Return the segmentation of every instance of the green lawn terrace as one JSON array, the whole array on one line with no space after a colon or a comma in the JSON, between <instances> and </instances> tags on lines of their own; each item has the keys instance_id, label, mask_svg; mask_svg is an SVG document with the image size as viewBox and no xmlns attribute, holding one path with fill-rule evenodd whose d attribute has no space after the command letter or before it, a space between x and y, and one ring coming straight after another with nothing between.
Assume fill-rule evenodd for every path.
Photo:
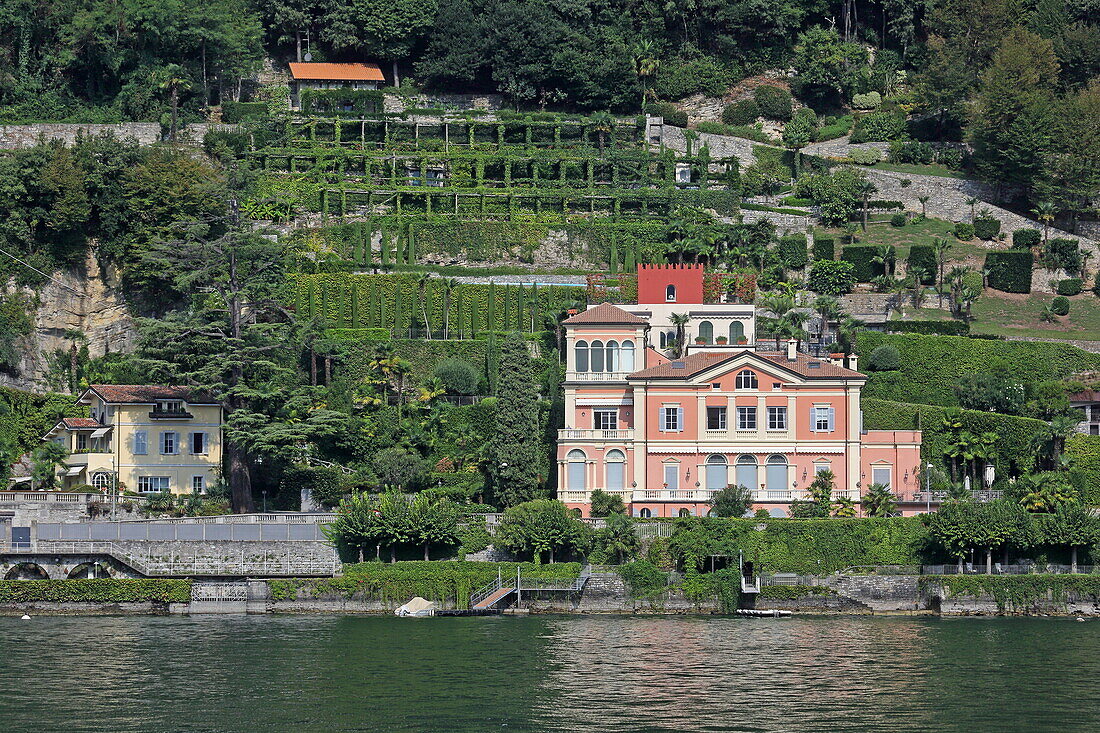
<instances>
[{"instance_id":1,"label":"green lawn terrace","mask_svg":"<svg viewBox=\"0 0 1100 733\"><path fill-rule=\"evenodd\" d=\"M438 118L430 120L312 118L269 123L261 132L250 134L245 154L262 173L256 198L276 200L325 215L358 216L381 214L447 216L465 219L509 219L521 213L641 218L666 217L678 208L688 206L733 214L739 205L736 158L712 158L705 146L690 156L652 147L649 118L618 118L598 116L540 122L531 118L484 120Z\"/></svg>"}]
</instances>

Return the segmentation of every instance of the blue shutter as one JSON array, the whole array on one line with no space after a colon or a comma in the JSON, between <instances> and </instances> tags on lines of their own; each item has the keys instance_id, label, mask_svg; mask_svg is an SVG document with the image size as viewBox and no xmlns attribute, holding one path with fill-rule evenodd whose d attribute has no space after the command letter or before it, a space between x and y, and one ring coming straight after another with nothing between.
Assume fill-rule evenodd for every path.
<instances>
[{"instance_id":1,"label":"blue shutter","mask_svg":"<svg viewBox=\"0 0 1100 733\"><path fill-rule=\"evenodd\" d=\"M682 407L677 407L676 410L677 431L681 433L684 429L684 411Z\"/></svg>"},{"instance_id":2,"label":"blue shutter","mask_svg":"<svg viewBox=\"0 0 1100 733\"><path fill-rule=\"evenodd\" d=\"M831 407L828 410L828 428L830 432L835 431L835 408Z\"/></svg>"},{"instance_id":3,"label":"blue shutter","mask_svg":"<svg viewBox=\"0 0 1100 733\"><path fill-rule=\"evenodd\" d=\"M659 409L659 432L666 432L665 424L666 410L668 409L663 407Z\"/></svg>"},{"instance_id":4,"label":"blue shutter","mask_svg":"<svg viewBox=\"0 0 1100 733\"><path fill-rule=\"evenodd\" d=\"M816 407L811 405L810 410L810 428L811 432L817 432L816 411Z\"/></svg>"}]
</instances>

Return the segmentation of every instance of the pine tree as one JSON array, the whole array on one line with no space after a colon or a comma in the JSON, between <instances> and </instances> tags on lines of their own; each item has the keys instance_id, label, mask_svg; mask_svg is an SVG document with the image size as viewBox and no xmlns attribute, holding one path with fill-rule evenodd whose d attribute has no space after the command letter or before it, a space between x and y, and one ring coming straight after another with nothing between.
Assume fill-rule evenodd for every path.
<instances>
[{"instance_id":1,"label":"pine tree","mask_svg":"<svg viewBox=\"0 0 1100 733\"><path fill-rule=\"evenodd\" d=\"M543 496L539 473L544 447L541 440L539 394L535 370L525 342L519 334L512 334L504 342L500 352L499 369L498 401L490 470L497 499L508 507Z\"/></svg>"}]
</instances>

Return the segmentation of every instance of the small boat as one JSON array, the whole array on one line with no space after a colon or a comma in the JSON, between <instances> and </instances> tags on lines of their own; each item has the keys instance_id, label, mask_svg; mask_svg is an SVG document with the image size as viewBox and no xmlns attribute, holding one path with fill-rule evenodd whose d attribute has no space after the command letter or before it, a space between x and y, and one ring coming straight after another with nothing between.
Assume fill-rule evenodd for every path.
<instances>
[{"instance_id":1,"label":"small boat","mask_svg":"<svg viewBox=\"0 0 1100 733\"><path fill-rule=\"evenodd\" d=\"M416 597L395 610L395 615L403 617L423 617L434 616L438 606L435 603L420 597Z\"/></svg>"}]
</instances>

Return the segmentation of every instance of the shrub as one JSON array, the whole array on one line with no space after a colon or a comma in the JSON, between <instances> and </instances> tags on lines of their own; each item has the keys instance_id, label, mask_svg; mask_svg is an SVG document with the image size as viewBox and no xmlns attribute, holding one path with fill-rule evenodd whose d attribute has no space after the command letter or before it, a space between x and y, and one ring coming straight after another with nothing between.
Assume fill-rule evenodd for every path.
<instances>
[{"instance_id":1,"label":"shrub","mask_svg":"<svg viewBox=\"0 0 1100 733\"><path fill-rule=\"evenodd\" d=\"M667 124L679 127L687 127L688 123L687 113L676 108L673 104L666 102L656 102L648 105L648 111L651 115L662 117Z\"/></svg>"},{"instance_id":2,"label":"shrub","mask_svg":"<svg viewBox=\"0 0 1100 733\"><path fill-rule=\"evenodd\" d=\"M853 163L860 165L874 165L882 160L882 154L877 148L852 148L849 153L849 157Z\"/></svg>"},{"instance_id":3,"label":"shrub","mask_svg":"<svg viewBox=\"0 0 1100 733\"><path fill-rule=\"evenodd\" d=\"M880 106L882 102L882 98L880 93L876 91L872 91L866 93L853 95L852 100L852 106L857 109L862 110L873 110Z\"/></svg>"},{"instance_id":4,"label":"shrub","mask_svg":"<svg viewBox=\"0 0 1100 733\"><path fill-rule=\"evenodd\" d=\"M991 217L979 217L974 220L973 225L974 235L981 240L991 240L996 238L1000 231L1001 224L998 219Z\"/></svg>"},{"instance_id":5,"label":"shrub","mask_svg":"<svg viewBox=\"0 0 1100 733\"><path fill-rule=\"evenodd\" d=\"M754 123L757 118L761 116L759 105L753 100L742 100L728 105L723 109L721 117L723 123L730 125L748 125Z\"/></svg>"},{"instance_id":6,"label":"shrub","mask_svg":"<svg viewBox=\"0 0 1100 733\"><path fill-rule=\"evenodd\" d=\"M54 602L59 603L74 602L97 603L141 602L186 603L190 601L192 581L177 579L103 579L59 580L0 580L0 603Z\"/></svg>"},{"instance_id":7,"label":"shrub","mask_svg":"<svg viewBox=\"0 0 1100 733\"><path fill-rule=\"evenodd\" d=\"M985 267L989 269L988 283L989 287L1005 292L1022 293L1027 293L1031 291L1032 268L1033 260L1032 253L1028 250L1008 250L999 252L991 252L986 255Z\"/></svg>"},{"instance_id":8,"label":"shrub","mask_svg":"<svg viewBox=\"0 0 1100 733\"><path fill-rule=\"evenodd\" d=\"M835 257L835 243L832 238L822 237L815 237L813 247L813 256L815 260L833 260Z\"/></svg>"},{"instance_id":9,"label":"shrub","mask_svg":"<svg viewBox=\"0 0 1100 733\"><path fill-rule=\"evenodd\" d=\"M284 470L280 483L280 494L291 496L299 495L303 488L309 489L312 499L323 506L332 508L339 505L341 500L350 493L352 486L350 479L335 467L316 467L296 466Z\"/></svg>"},{"instance_id":10,"label":"shrub","mask_svg":"<svg viewBox=\"0 0 1100 733\"><path fill-rule=\"evenodd\" d=\"M854 144L866 142L887 142L902 139L906 133L904 113L891 111L877 111L862 116L857 119L851 135L850 142Z\"/></svg>"},{"instance_id":11,"label":"shrub","mask_svg":"<svg viewBox=\"0 0 1100 733\"><path fill-rule=\"evenodd\" d=\"M929 164L935 161L935 154L931 145L923 142L907 141L895 141L890 143L889 160L898 163Z\"/></svg>"},{"instance_id":12,"label":"shrub","mask_svg":"<svg viewBox=\"0 0 1100 733\"><path fill-rule=\"evenodd\" d=\"M974 227L972 224L964 222L955 223L954 230L954 234L959 240L968 241L974 237Z\"/></svg>"},{"instance_id":13,"label":"shrub","mask_svg":"<svg viewBox=\"0 0 1100 733\"><path fill-rule=\"evenodd\" d=\"M815 141L825 141L835 139L844 136L852 129L853 119L852 115L846 115L836 119L834 122L825 124L816 131L814 137Z\"/></svg>"},{"instance_id":14,"label":"shrub","mask_svg":"<svg viewBox=\"0 0 1100 733\"><path fill-rule=\"evenodd\" d=\"M787 121L792 118L793 102L790 92L782 88L764 85L756 88L753 96L761 115L768 119L783 121Z\"/></svg>"},{"instance_id":15,"label":"shrub","mask_svg":"<svg viewBox=\"0 0 1100 733\"><path fill-rule=\"evenodd\" d=\"M806 198L802 198L794 196L786 196L781 199L781 203L785 206L808 207L813 205L813 200Z\"/></svg>"},{"instance_id":16,"label":"shrub","mask_svg":"<svg viewBox=\"0 0 1100 733\"><path fill-rule=\"evenodd\" d=\"M805 267L808 261L807 247L805 235L789 235L781 238L779 242L778 251L780 259L786 267L797 269Z\"/></svg>"},{"instance_id":17,"label":"shrub","mask_svg":"<svg viewBox=\"0 0 1100 733\"><path fill-rule=\"evenodd\" d=\"M1051 268L1061 268L1070 271L1079 271L1081 264L1081 260L1078 240L1066 238L1053 238L1048 240L1041 260L1045 266Z\"/></svg>"},{"instance_id":18,"label":"shrub","mask_svg":"<svg viewBox=\"0 0 1100 733\"><path fill-rule=\"evenodd\" d=\"M873 262L873 258L877 256L877 245L847 245L842 248L841 260L853 263L853 276L856 282L870 282L876 277L885 273L885 269L882 264Z\"/></svg>"},{"instance_id":19,"label":"shrub","mask_svg":"<svg viewBox=\"0 0 1100 733\"><path fill-rule=\"evenodd\" d=\"M462 359L452 358L442 360L436 367L434 373L444 384L449 394L466 395L476 394L480 381L480 377L477 368Z\"/></svg>"},{"instance_id":20,"label":"shrub","mask_svg":"<svg viewBox=\"0 0 1100 733\"><path fill-rule=\"evenodd\" d=\"M1012 243L1014 248L1031 248L1040 244L1041 240L1041 232L1036 229L1024 228L1014 230L1012 236Z\"/></svg>"},{"instance_id":21,"label":"shrub","mask_svg":"<svg viewBox=\"0 0 1100 733\"><path fill-rule=\"evenodd\" d=\"M1068 278L1060 281L1057 287L1057 294L1064 296L1073 296L1082 293L1082 280L1079 278Z\"/></svg>"},{"instance_id":22,"label":"shrub","mask_svg":"<svg viewBox=\"0 0 1100 733\"><path fill-rule=\"evenodd\" d=\"M872 371L892 371L900 369L900 354L897 348L889 345L884 345L878 347L872 352L868 361L868 369Z\"/></svg>"},{"instance_id":23,"label":"shrub","mask_svg":"<svg viewBox=\"0 0 1100 733\"><path fill-rule=\"evenodd\" d=\"M854 272L854 265L850 262L825 259L815 261L810 270L808 281L809 289L820 294L838 296L850 292L855 283Z\"/></svg>"},{"instance_id":24,"label":"shrub","mask_svg":"<svg viewBox=\"0 0 1100 733\"><path fill-rule=\"evenodd\" d=\"M929 245L912 245L907 259L908 267L911 269L915 267L923 269L926 274L921 280L926 285L934 283L938 269L936 256L933 247Z\"/></svg>"},{"instance_id":25,"label":"shrub","mask_svg":"<svg viewBox=\"0 0 1100 733\"><path fill-rule=\"evenodd\" d=\"M269 113L267 102L237 102L227 101L222 103L222 121L227 124L236 124L248 119L255 119L267 117Z\"/></svg>"},{"instance_id":26,"label":"shrub","mask_svg":"<svg viewBox=\"0 0 1100 733\"><path fill-rule=\"evenodd\" d=\"M1051 308L1052 312L1059 316L1067 316L1070 310L1070 302L1067 297L1059 295L1054 298L1051 302Z\"/></svg>"},{"instance_id":27,"label":"shrub","mask_svg":"<svg viewBox=\"0 0 1100 733\"><path fill-rule=\"evenodd\" d=\"M878 200L872 199L868 201L868 209L875 210L900 210L904 208L904 206L901 201L893 200Z\"/></svg>"},{"instance_id":28,"label":"shrub","mask_svg":"<svg viewBox=\"0 0 1100 733\"><path fill-rule=\"evenodd\" d=\"M961 336L969 335L970 329L970 324L964 321L888 321L885 326L888 333L910 333L944 335Z\"/></svg>"},{"instance_id":29,"label":"shrub","mask_svg":"<svg viewBox=\"0 0 1100 733\"><path fill-rule=\"evenodd\" d=\"M907 223L907 218L905 214L901 213L897 213L892 215L890 221L891 225L895 227L904 227Z\"/></svg>"},{"instance_id":30,"label":"shrub","mask_svg":"<svg viewBox=\"0 0 1100 733\"><path fill-rule=\"evenodd\" d=\"M721 96L739 75L737 71L717 62L712 56L701 56L690 60L683 60L679 63L672 62L666 67L662 62L662 73L657 77L656 92L660 97L668 99L682 99L693 94L702 93L711 96Z\"/></svg>"}]
</instances>

